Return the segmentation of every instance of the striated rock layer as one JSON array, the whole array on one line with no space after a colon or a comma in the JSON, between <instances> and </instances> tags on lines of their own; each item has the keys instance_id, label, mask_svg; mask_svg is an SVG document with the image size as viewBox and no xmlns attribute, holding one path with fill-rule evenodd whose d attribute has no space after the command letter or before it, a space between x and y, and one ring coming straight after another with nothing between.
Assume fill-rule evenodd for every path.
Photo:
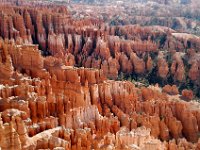
<instances>
[{"instance_id":1,"label":"striated rock layer","mask_svg":"<svg viewBox=\"0 0 200 150\"><path fill-rule=\"evenodd\" d=\"M26 4L26 3L21 6L0 5L1 12L0 15L0 36L4 39L14 39L17 44L38 44L40 49L42 50L42 54L46 56L50 55L60 59L66 66L76 66L90 68L102 69L105 75L110 79L117 79L125 77L137 80L141 78L145 79L152 84L158 83L163 86L166 84L175 84L180 87L180 91L188 87L193 90L194 95L200 96L198 91L200 90L200 76L200 63L199 59L200 39L199 37L184 33L179 33L176 31L165 27L153 26L144 27L137 25L111 26L100 20L90 18L79 20L74 20L65 6L40 5L33 1L32 3ZM29 8L31 4L36 8Z\"/></svg>"},{"instance_id":2,"label":"striated rock layer","mask_svg":"<svg viewBox=\"0 0 200 150\"><path fill-rule=\"evenodd\" d=\"M102 70L67 66L58 58L50 56L46 57L42 56L36 45L24 44L18 45L13 41L5 41L1 40L2 45L1 48L1 74L4 73L0 79L0 121L0 129L2 134L0 136L0 146L2 150L15 149L99 149L161 149L197 149L198 145L200 126L200 117L199 104L192 102L187 102L180 99L183 98L192 99L192 92L185 89L180 97L176 86L165 86L162 90L159 86L137 87L132 83L128 81L118 81L108 80Z\"/></svg>"},{"instance_id":3,"label":"striated rock layer","mask_svg":"<svg viewBox=\"0 0 200 150\"><path fill-rule=\"evenodd\" d=\"M184 39L169 31L161 32L154 32L150 27L130 26L110 27L100 21L91 19L73 20L65 7L39 6L33 9L23 6L1 5L0 24L0 71L0 150L21 150L48 149L61 150L100 149L104 150L115 149L167 150L198 150L200 146L199 134L200 130L200 104L193 101L194 95L193 91L184 88L181 93L176 85L167 85L169 79L177 84L182 83L188 78L195 86L199 87L199 73L198 44L194 44L193 48L184 52ZM133 75L138 79L152 74L150 80L159 79L166 86L162 88L157 85L146 86L137 82L108 80L118 78L119 74L126 75ZM157 50L161 46L155 39L163 34L167 36L165 44L166 51ZM198 43L199 39L193 38L191 42Z\"/></svg>"}]
</instances>

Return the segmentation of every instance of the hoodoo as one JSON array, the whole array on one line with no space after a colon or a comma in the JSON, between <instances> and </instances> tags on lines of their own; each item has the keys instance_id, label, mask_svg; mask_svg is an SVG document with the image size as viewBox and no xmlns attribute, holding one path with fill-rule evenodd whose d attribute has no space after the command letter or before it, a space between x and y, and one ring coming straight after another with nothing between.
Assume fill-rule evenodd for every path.
<instances>
[{"instance_id":1,"label":"hoodoo","mask_svg":"<svg viewBox=\"0 0 200 150\"><path fill-rule=\"evenodd\" d=\"M200 91L200 39L199 2L194 0L175 1L171 0L164 1L150 0L143 2L136 0L118 1L92 0L75 1L54 0L50 1L46 0L42 1L34 0L29 1L23 0L0 0L0 134L0 150L34 150L39 149L62 150L148 150L200 150L200 105L199 101ZM180 8L185 9L177 12Z\"/></svg>"}]
</instances>

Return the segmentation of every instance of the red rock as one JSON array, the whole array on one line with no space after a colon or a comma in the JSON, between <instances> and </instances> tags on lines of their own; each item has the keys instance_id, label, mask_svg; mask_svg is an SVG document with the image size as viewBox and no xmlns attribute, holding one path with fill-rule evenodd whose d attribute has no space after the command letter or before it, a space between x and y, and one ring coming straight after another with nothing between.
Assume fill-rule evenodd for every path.
<instances>
[{"instance_id":1,"label":"red rock","mask_svg":"<svg viewBox=\"0 0 200 150\"><path fill-rule=\"evenodd\" d=\"M171 72L173 76L174 74L174 79L180 81L186 80L185 79L185 69L182 58L181 59L181 54L177 52L177 53L174 54L172 60L173 58L173 61L171 67Z\"/></svg>"},{"instance_id":2,"label":"red rock","mask_svg":"<svg viewBox=\"0 0 200 150\"><path fill-rule=\"evenodd\" d=\"M69 15L65 7L59 6L40 6L32 2L34 9L27 6L0 6L2 12L0 19L1 30L0 34L1 38L13 38L13 40L0 40L0 132L0 149L7 149L128 149L198 149L198 134L200 127L200 114L197 103L183 101L177 97L179 93L177 86L166 85L163 89L157 86L139 87L128 81L120 81L108 80L106 76L112 79L117 79L119 73L126 75L136 74L140 77L156 73L160 77L167 82L168 76L173 76L174 81L182 82L186 79L193 80L195 85L198 81L199 65L196 60L196 51L187 52L184 63L180 52L170 51L160 51L157 56L156 50L162 45L155 43L156 36L167 36L163 48L182 50L187 46L187 40L177 38L175 33L158 28L156 33L153 27L145 27L129 25L111 27L98 20L92 18L76 20ZM191 91L184 90L181 97L193 98ZM48 55L50 51L51 55L43 58L42 54ZM184 68L190 69L188 75ZM39 43L39 48L32 43ZM170 55L172 55L172 66L170 60ZM156 58L159 62L154 65ZM86 67L77 68L76 65ZM190 63L192 68L187 68Z\"/></svg>"},{"instance_id":3,"label":"red rock","mask_svg":"<svg viewBox=\"0 0 200 150\"><path fill-rule=\"evenodd\" d=\"M146 64L146 68L149 72L150 71L153 69L153 62L150 56L148 54L148 58Z\"/></svg>"},{"instance_id":4,"label":"red rock","mask_svg":"<svg viewBox=\"0 0 200 150\"><path fill-rule=\"evenodd\" d=\"M194 96L192 91L190 90L186 90L185 88L182 92L182 95L184 99L188 100L192 100Z\"/></svg>"},{"instance_id":5,"label":"red rock","mask_svg":"<svg viewBox=\"0 0 200 150\"><path fill-rule=\"evenodd\" d=\"M141 74L144 73L145 69L145 64L143 60L139 58L138 57L135 53L131 53L130 59L132 62L134 70L137 74Z\"/></svg>"},{"instance_id":6,"label":"red rock","mask_svg":"<svg viewBox=\"0 0 200 150\"><path fill-rule=\"evenodd\" d=\"M74 66L75 64L75 59L74 55L73 55L70 53L66 53L65 58L65 65L68 66Z\"/></svg>"},{"instance_id":7,"label":"red rock","mask_svg":"<svg viewBox=\"0 0 200 150\"><path fill-rule=\"evenodd\" d=\"M60 35L56 35L53 33L51 34L49 34L48 37L48 49L52 55L55 55L59 53L64 53L65 44L64 44L65 42L64 35L58 34Z\"/></svg>"},{"instance_id":8,"label":"red rock","mask_svg":"<svg viewBox=\"0 0 200 150\"><path fill-rule=\"evenodd\" d=\"M198 79L199 75L199 68L197 62L194 62L191 67L189 71L188 76L189 76L192 81L193 79L193 81Z\"/></svg>"},{"instance_id":9,"label":"red rock","mask_svg":"<svg viewBox=\"0 0 200 150\"><path fill-rule=\"evenodd\" d=\"M164 80L166 78L169 72L168 64L167 63L165 59L161 58L158 59L158 65L157 63L158 68L158 72L157 72L159 77L163 78Z\"/></svg>"},{"instance_id":10,"label":"red rock","mask_svg":"<svg viewBox=\"0 0 200 150\"><path fill-rule=\"evenodd\" d=\"M180 93L179 92L178 89L176 85L170 86L171 85L166 85L164 86L162 91L165 93L172 95L176 95Z\"/></svg>"},{"instance_id":11,"label":"red rock","mask_svg":"<svg viewBox=\"0 0 200 150\"><path fill-rule=\"evenodd\" d=\"M197 121L195 117L191 112L187 111L183 111L181 114L181 119L183 126L183 132L187 139L192 142L197 142L198 140L198 128ZM185 119L186 118L188 119Z\"/></svg>"},{"instance_id":12,"label":"red rock","mask_svg":"<svg viewBox=\"0 0 200 150\"><path fill-rule=\"evenodd\" d=\"M181 137L182 135L182 130L183 128L181 122L179 121L174 117L170 117L168 118L167 116L166 120L166 124L168 128L170 133L172 134L173 138L177 139Z\"/></svg>"},{"instance_id":13,"label":"red rock","mask_svg":"<svg viewBox=\"0 0 200 150\"><path fill-rule=\"evenodd\" d=\"M97 44L95 51L95 54L100 57L104 60L108 60L108 59L110 56L110 52L108 47L107 46L106 41L105 43L102 39L98 38L97 41L96 45Z\"/></svg>"},{"instance_id":14,"label":"red rock","mask_svg":"<svg viewBox=\"0 0 200 150\"><path fill-rule=\"evenodd\" d=\"M160 129L160 138L163 140L168 141L169 139L169 130L167 126L164 121L165 120L161 120L159 125Z\"/></svg>"},{"instance_id":15,"label":"red rock","mask_svg":"<svg viewBox=\"0 0 200 150\"><path fill-rule=\"evenodd\" d=\"M119 60L121 68L121 71L125 73L131 74L131 73L133 70L132 64L130 60L128 60L128 57L124 54L122 53L120 56Z\"/></svg>"}]
</instances>

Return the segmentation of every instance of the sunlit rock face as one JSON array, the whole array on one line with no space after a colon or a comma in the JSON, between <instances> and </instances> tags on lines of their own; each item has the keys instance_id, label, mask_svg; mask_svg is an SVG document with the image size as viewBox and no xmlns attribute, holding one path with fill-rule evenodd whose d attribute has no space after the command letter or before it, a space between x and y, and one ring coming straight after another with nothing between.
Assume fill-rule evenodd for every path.
<instances>
[{"instance_id":1,"label":"sunlit rock face","mask_svg":"<svg viewBox=\"0 0 200 150\"><path fill-rule=\"evenodd\" d=\"M195 87L199 88L199 53L194 47L198 45L199 39L190 35L180 37L180 33L170 30L165 30L159 27L157 32L153 31L154 27L143 27L138 25L110 26L102 21L90 18L79 20L74 19L65 6L56 6L46 3L18 1L18 7L14 1L5 1L1 1L0 28L0 130L0 150L22 150L48 149L59 150L94 149L113 149L162 150L191 149L195 150L200 148L199 132L200 128L200 106L198 102L193 101L195 94L195 90L179 89L179 84L191 82ZM148 79L160 84L149 85L138 82L132 82L132 75L135 80ZM159 49L161 45L157 40L163 36L167 36L163 44L168 49L164 51ZM197 43L191 49L183 50L188 40ZM131 81L124 80L128 75ZM8 5L9 2L14 5Z\"/></svg>"},{"instance_id":2,"label":"sunlit rock face","mask_svg":"<svg viewBox=\"0 0 200 150\"><path fill-rule=\"evenodd\" d=\"M49 8L43 7L36 3L33 3L37 9L15 7L8 6L6 7L0 6L3 12L0 18L1 32L0 34L3 39L12 39L16 41L16 44L24 44L28 45L37 43L39 48L45 56L50 55L60 59L66 66L78 66L91 68L102 69L105 75L110 79L117 79L120 73L134 78L141 77L147 78L149 83L154 83L154 77L163 80L168 83L172 82L178 85L184 82L194 82L194 86L199 86L199 73L200 69L199 62L197 58L199 54L197 50L200 48L198 37L183 33L179 33L171 29L159 26L145 27L137 25L113 26L109 26L105 23L99 20L91 19L73 20L66 8L61 6ZM194 50L193 54L190 55L190 49Z\"/></svg>"},{"instance_id":3,"label":"sunlit rock face","mask_svg":"<svg viewBox=\"0 0 200 150\"><path fill-rule=\"evenodd\" d=\"M200 112L198 108L200 104L185 102L179 98L190 100L194 97L190 90L183 90L182 96L178 96L179 93L176 86L165 86L162 90L159 86L142 87L138 88L133 83L126 81L120 81L108 80L102 70L95 69L79 68L64 65L60 59L52 56L46 57L41 56L37 46L29 45L18 45L12 41L2 41L2 52L1 57L8 58L10 69L0 71L7 73L1 77L0 96L0 106L1 116L0 129L2 133L0 137L0 145L1 149L44 149L48 148L52 149L61 147L64 149L79 149L83 148L106 149L112 148L117 149L121 149L125 148L130 149L134 148L149 149L166 149L170 146L173 147L196 148L198 140L198 133L200 126L199 121ZM9 52L6 47L13 46ZM27 57L27 53L32 54Z\"/></svg>"}]
</instances>

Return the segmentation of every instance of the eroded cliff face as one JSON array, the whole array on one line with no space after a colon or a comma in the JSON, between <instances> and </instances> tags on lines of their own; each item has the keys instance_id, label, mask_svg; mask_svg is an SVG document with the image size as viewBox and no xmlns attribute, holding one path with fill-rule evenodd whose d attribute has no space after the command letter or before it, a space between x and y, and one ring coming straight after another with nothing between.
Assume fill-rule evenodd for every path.
<instances>
[{"instance_id":1,"label":"eroded cliff face","mask_svg":"<svg viewBox=\"0 0 200 150\"><path fill-rule=\"evenodd\" d=\"M32 3L35 8L30 8L23 6L0 5L1 10L0 17L0 129L0 146L1 150L40 149L114 149L119 150L123 149L160 150L167 149L171 150L184 149L200 149L199 135L200 129L200 116L199 103L192 101L194 97L193 91L185 89L180 92L177 85L165 85L169 83L180 84L188 81L198 88L200 71L199 54L199 38L184 34L182 39L181 34L169 29L161 28L134 26L109 26L98 20L92 19L74 20L64 6L41 5ZM148 77L150 81L159 79L164 86L162 89L159 85L145 86L137 82L109 80L118 78L120 74L130 77L143 78ZM161 46L167 49L161 51ZM189 48L187 42L191 43Z\"/></svg>"},{"instance_id":2,"label":"eroded cliff face","mask_svg":"<svg viewBox=\"0 0 200 150\"><path fill-rule=\"evenodd\" d=\"M199 132L200 126L200 117L199 104L192 102L187 102L180 99L182 98L192 99L192 95L191 91L186 90L182 92L182 96L180 96L176 86L167 86L162 90L159 86L141 87L136 87L133 83L126 81L120 81L108 80L102 70L85 68L78 68L70 66L66 66L61 59L51 56L43 57L37 46L24 44L18 45L13 41L5 41L1 40L1 65L1 74L4 73L0 79L0 110L1 114L0 129L2 134L0 136L0 146L2 150L15 149L112 149L182 149L194 149L198 147ZM132 54L133 59L139 59Z\"/></svg>"},{"instance_id":3,"label":"eroded cliff face","mask_svg":"<svg viewBox=\"0 0 200 150\"><path fill-rule=\"evenodd\" d=\"M57 7L49 5L50 7L33 4L37 9L32 9L25 6L21 7L13 6L0 6L2 11L0 17L0 25L1 29L0 36L4 39L13 39L18 44L37 44L45 57L50 55L60 59L62 63L68 66L74 66L91 68L102 69L105 75L110 79L118 79L122 73L126 77L136 80L139 78L145 78L150 83L158 83L163 86L166 84L175 84L180 87L181 90L188 87L195 89L193 94L198 95L200 74L199 57L200 41L199 37L184 33L179 33L174 30L164 27L155 26L149 27L144 27L137 25L114 26L110 26L98 20L90 19L74 20L66 8L61 6Z\"/></svg>"}]
</instances>

